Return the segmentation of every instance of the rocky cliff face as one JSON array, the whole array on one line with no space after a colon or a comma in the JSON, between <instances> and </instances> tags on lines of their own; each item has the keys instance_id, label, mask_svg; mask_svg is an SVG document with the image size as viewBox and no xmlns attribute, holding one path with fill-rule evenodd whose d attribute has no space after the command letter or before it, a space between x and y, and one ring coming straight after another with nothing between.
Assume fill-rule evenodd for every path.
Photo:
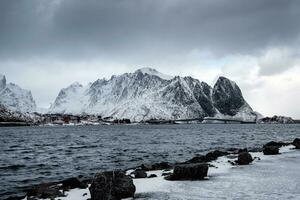
<instances>
[{"instance_id":1,"label":"rocky cliff face","mask_svg":"<svg viewBox=\"0 0 300 200\"><path fill-rule=\"evenodd\" d=\"M232 81L224 77L219 77L219 78L214 86L212 94L213 105L223 114L228 115L232 115L230 116L236 115L241 107L247 104L243 97L242 93L240 89L235 82Z\"/></svg>"},{"instance_id":2,"label":"rocky cliff face","mask_svg":"<svg viewBox=\"0 0 300 200\"><path fill-rule=\"evenodd\" d=\"M202 118L208 116L233 116L241 114L248 115L254 118L254 114L251 108L244 99L239 88L235 83L224 77L220 77L213 88L206 83L190 77L174 77L163 75L154 69L146 68L137 70L133 73L128 73L118 76L112 76L110 80L100 79L86 86L75 83L61 90L55 101L50 108L50 113L57 113L80 114L84 113L91 114L97 114L105 117L124 118L128 118L134 121L146 120L151 118L162 119L175 119Z\"/></svg>"},{"instance_id":3,"label":"rocky cliff face","mask_svg":"<svg viewBox=\"0 0 300 200\"><path fill-rule=\"evenodd\" d=\"M23 89L17 85L12 83L6 84L6 79L4 75L0 75L0 104L9 109L9 110L21 112L23 113L28 112L35 112L36 110L36 105L34 100L30 91Z\"/></svg>"}]
</instances>

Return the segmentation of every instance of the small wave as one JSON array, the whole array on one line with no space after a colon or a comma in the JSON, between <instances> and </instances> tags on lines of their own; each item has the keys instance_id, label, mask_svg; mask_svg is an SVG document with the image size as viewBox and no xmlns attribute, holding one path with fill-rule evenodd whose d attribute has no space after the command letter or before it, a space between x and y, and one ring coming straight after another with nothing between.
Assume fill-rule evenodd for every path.
<instances>
[{"instance_id":1,"label":"small wave","mask_svg":"<svg viewBox=\"0 0 300 200\"><path fill-rule=\"evenodd\" d=\"M2 166L1 165L0 170L18 170L22 168L26 167L26 165L18 164L14 164L16 165Z\"/></svg>"}]
</instances>

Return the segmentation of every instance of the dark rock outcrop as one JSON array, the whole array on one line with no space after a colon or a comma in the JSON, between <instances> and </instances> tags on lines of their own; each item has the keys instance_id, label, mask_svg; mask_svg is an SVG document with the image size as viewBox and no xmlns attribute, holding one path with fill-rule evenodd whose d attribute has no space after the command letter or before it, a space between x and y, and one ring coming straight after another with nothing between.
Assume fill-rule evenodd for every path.
<instances>
[{"instance_id":1,"label":"dark rock outcrop","mask_svg":"<svg viewBox=\"0 0 300 200\"><path fill-rule=\"evenodd\" d=\"M174 171L172 175L166 177L166 180L202 180L207 176L208 170L208 166L209 165L200 163L198 164L184 164L175 166Z\"/></svg>"},{"instance_id":2,"label":"dark rock outcrop","mask_svg":"<svg viewBox=\"0 0 300 200\"><path fill-rule=\"evenodd\" d=\"M35 186L28 190L26 195L28 200L43 199L53 199L57 197L62 197L64 196L62 192L61 193L60 188L58 185L50 183L46 183L42 184Z\"/></svg>"},{"instance_id":3,"label":"dark rock outcrop","mask_svg":"<svg viewBox=\"0 0 300 200\"><path fill-rule=\"evenodd\" d=\"M147 173L143 170L141 169L137 169L133 172L132 173L134 176L134 178L146 178L147 177Z\"/></svg>"},{"instance_id":4,"label":"dark rock outcrop","mask_svg":"<svg viewBox=\"0 0 300 200\"><path fill-rule=\"evenodd\" d=\"M300 149L300 138L295 138L293 142L291 143L297 148L295 149Z\"/></svg>"},{"instance_id":5,"label":"dark rock outcrop","mask_svg":"<svg viewBox=\"0 0 300 200\"><path fill-rule=\"evenodd\" d=\"M172 167L172 165L170 163L166 162L159 162L161 163L147 164L143 164L140 166L142 170L146 171L157 170L171 169Z\"/></svg>"},{"instance_id":6,"label":"dark rock outcrop","mask_svg":"<svg viewBox=\"0 0 300 200\"><path fill-rule=\"evenodd\" d=\"M250 164L253 160L253 159L250 153L246 152L242 152L238 154L238 160L235 162L239 165L246 165Z\"/></svg>"},{"instance_id":7,"label":"dark rock outcrop","mask_svg":"<svg viewBox=\"0 0 300 200\"><path fill-rule=\"evenodd\" d=\"M151 174L147 177L150 178L154 178L158 176L155 174Z\"/></svg>"},{"instance_id":8,"label":"dark rock outcrop","mask_svg":"<svg viewBox=\"0 0 300 200\"><path fill-rule=\"evenodd\" d=\"M262 147L273 146L277 146L279 148L283 146L289 145L291 143L279 142L272 141L267 143Z\"/></svg>"},{"instance_id":9,"label":"dark rock outcrop","mask_svg":"<svg viewBox=\"0 0 300 200\"><path fill-rule=\"evenodd\" d=\"M265 146L263 149L264 156L265 155L274 155L279 154L279 146L274 146L276 145L272 146Z\"/></svg>"},{"instance_id":10,"label":"dark rock outcrop","mask_svg":"<svg viewBox=\"0 0 300 200\"><path fill-rule=\"evenodd\" d=\"M186 164L193 163L203 163L210 162L217 159L219 157L224 156L229 154L229 152L216 150L211 152L210 152L205 155L206 156L202 155L196 156L189 160L185 162Z\"/></svg>"},{"instance_id":11,"label":"dark rock outcrop","mask_svg":"<svg viewBox=\"0 0 300 200\"><path fill-rule=\"evenodd\" d=\"M97 173L95 176L89 189L91 194L91 199L94 200L119 200L123 198L126 198L133 197L136 189L133 183L133 181L131 177L126 175L123 171L109 171L107 172Z\"/></svg>"},{"instance_id":12,"label":"dark rock outcrop","mask_svg":"<svg viewBox=\"0 0 300 200\"><path fill-rule=\"evenodd\" d=\"M241 91L237 84L230 80L224 77L219 77L219 78L214 86L212 93L212 97L214 106L222 113L224 114L233 116L234 115L239 111L242 106L248 105L244 99Z\"/></svg>"},{"instance_id":13,"label":"dark rock outcrop","mask_svg":"<svg viewBox=\"0 0 300 200\"><path fill-rule=\"evenodd\" d=\"M222 151L217 150L207 153L205 157L206 157L206 160L207 162L215 160L219 157L224 156L230 154L227 152Z\"/></svg>"},{"instance_id":14,"label":"dark rock outcrop","mask_svg":"<svg viewBox=\"0 0 300 200\"><path fill-rule=\"evenodd\" d=\"M87 185L81 182L79 179L75 178L68 178L70 179L66 179L62 181L62 183L63 187L69 189L80 188L82 189L87 188Z\"/></svg>"}]
</instances>

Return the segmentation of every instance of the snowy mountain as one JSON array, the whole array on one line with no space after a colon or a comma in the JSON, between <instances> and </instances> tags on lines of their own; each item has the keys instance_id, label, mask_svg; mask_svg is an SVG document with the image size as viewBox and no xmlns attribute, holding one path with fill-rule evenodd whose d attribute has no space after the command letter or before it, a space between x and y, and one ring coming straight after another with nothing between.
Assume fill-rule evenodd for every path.
<instances>
[{"instance_id":1,"label":"snowy mountain","mask_svg":"<svg viewBox=\"0 0 300 200\"><path fill-rule=\"evenodd\" d=\"M17 85L12 83L7 84L6 82L6 78L4 75L0 75L0 103L8 109L14 111L23 112L21 113L30 112L35 112L36 110L36 105L34 100L30 91L28 90L23 89Z\"/></svg>"},{"instance_id":2,"label":"snowy mountain","mask_svg":"<svg viewBox=\"0 0 300 200\"><path fill-rule=\"evenodd\" d=\"M244 99L238 86L232 81L224 77L220 77L213 88L206 83L190 77L173 77L165 75L151 68L143 68L131 73L127 73L117 76L112 76L109 80L103 79L99 79L87 86L83 86L78 83L74 83L68 87L61 90L58 95L55 101L50 108L50 113L75 114L97 114L103 117L128 118L134 121L138 121L150 119L178 119L199 118L219 116L220 117L233 116L242 117L253 120L257 117L250 107Z\"/></svg>"}]
</instances>

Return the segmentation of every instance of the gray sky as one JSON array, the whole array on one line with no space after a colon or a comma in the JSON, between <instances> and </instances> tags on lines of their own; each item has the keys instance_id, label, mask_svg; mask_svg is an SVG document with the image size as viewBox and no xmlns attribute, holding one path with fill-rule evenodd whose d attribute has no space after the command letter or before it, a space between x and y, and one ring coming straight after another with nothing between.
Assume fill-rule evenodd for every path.
<instances>
[{"instance_id":1,"label":"gray sky","mask_svg":"<svg viewBox=\"0 0 300 200\"><path fill-rule=\"evenodd\" d=\"M97 0L0 0L0 73L5 74L9 82L14 82L23 87L31 90L39 107L47 107L54 100L60 89L76 81L86 84L100 78L132 71L141 67L152 67L164 73L174 75L189 75L212 84L219 75L224 75L239 83L245 97L254 109L266 115L279 114L300 118L300 107L298 103L300 99L300 47L300 0L253 0L249 1L239 0L150 0L109 0L105 1Z\"/></svg>"}]
</instances>

